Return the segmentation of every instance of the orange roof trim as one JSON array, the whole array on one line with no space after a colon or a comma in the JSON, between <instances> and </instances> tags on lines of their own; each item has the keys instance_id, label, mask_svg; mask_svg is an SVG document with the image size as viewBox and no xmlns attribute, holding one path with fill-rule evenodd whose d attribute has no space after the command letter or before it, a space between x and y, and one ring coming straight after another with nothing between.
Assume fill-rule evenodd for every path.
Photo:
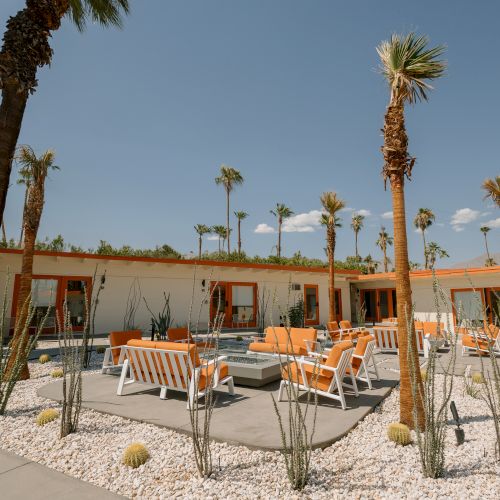
<instances>
[{"instance_id":1,"label":"orange roof trim","mask_svg":"<svg viewBox=\"0 0 500 500\"><path fill-rule=\"evenodd\" d=\"M35 256L50 256L66 258L94 259L98 260L140 262L187 265L194 265L212 267L225 267L287 271L292 271L318 273L328 273L328 268L270 264L231 262L191 259L178 259L124 256L117 256L101 255L86 253L60 252L44 251L35 251ZM357 270L352 270L336 269L336 274L345 274L352 275L356 277L362 273ZM22 249L0 249L0 254L22 254Z\"/></svg>"},{"instance_id":2,"label":"orange roof trim","mask_svg":"<svg viewBox=\"0 0 500 500\"><path fill-rule=\"evenodd\" d=\"M500 273L500 266L493 266L491 267L471 268L441 269L435 270L435 275L439 277L458 276L464 275L489 274ZM359 275L357 280L362 281L387 280L395 280L395 275L394 271L389 273L380 273L364 275ZM410 272L410 278L432 278L433 274L432 270L419 270Z\"/></svg>"}]
</instances>

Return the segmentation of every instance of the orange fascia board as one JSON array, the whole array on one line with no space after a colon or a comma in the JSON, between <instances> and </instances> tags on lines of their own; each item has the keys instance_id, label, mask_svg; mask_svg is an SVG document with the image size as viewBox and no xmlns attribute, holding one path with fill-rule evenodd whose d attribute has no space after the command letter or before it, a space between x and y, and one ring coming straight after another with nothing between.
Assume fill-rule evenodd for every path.
<instances>
[{"instance_id":1,"label":"orange fascia board","mask_svg":"<svg viewBox=\"0 0 500 500\"><path fill-rule=\"evenodd\" d=\"M500 273L500 266L494 266L492 267L470 268L448 269L441 269L435 270L435 275L438 277L451 277L471 275ZM395 272L389 273L380 273L364 275L360 275L356 278L361 281L395 280ZM433 274L431 270L410 271L410 278L432 278Z\"/></svg>"},{"instance_id":2,"label":"orange fascia board","mask_svg":"<svg viewBox=\"0 0 500 500\"><path fill-rule=\"evenodd\" d=\"M224 267L286 271L307 272L328 274L328 268L270 264L250 263L231 262L191 259L175 259L161 258L100 255L96 254L84 253L42 251L35 251L35 256L51 256L65 258L69 258L90 259L112 261L142 262L184 265L194 265L212 267ZM357 270L349 270L339 269L334 272L340 275L350 275L357 276L362 273ZM22 249L0 249L0 254L22 254Z\"/></svg>"}]
</instances>

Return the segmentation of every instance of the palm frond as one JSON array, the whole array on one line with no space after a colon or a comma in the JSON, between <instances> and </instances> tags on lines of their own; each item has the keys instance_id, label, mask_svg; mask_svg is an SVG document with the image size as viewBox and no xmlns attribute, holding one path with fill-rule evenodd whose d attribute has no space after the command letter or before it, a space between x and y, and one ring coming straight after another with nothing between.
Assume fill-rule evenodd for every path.
<instances>
[{"instance_id":1,"label":"palm frond","mask_svg":"<svg viewBox=\"0 0 500 500\"><path fill-rule=\"evenodd\" d=\"M68 15L79 31L85 30L88 21L98 23L103 26L115 26L121 28L123 23L123 15L127 15L130 11L129 0L69 0L70 7Z\"/></svg>"},{"instance_id":2,"label":"palm frond","mask_svg":"<svg viewBox=\"0 0 500 500\"><path fill-rule=\"evenodd\" d=\"M486 193L484 197L485 199L489 197L500 208L500 176L497 176L493 179L487 179L482 183L482 188Z\"/></svg>"}]
</instances>

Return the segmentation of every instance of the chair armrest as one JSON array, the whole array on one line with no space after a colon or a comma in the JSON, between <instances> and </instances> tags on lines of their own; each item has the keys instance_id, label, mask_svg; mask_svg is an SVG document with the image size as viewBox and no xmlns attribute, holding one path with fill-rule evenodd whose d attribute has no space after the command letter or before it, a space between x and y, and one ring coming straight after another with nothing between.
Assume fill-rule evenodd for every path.
<instances>
[{"instance_id":1,"label":"chair armrest","mask_svg":"<svg viewBox=\"0 0 500 500\"><path fill-rule=\"evenodd\" d=\"M308 357L318 357L327 358L328 356L323 353L310 351L309 353L308 351Z\"/></svg>"},{"instance_id":2,"label":"chair armrest","mask_svg":"<svg viewBox=\"0 0 500 500\"><path fill-rule=\"evenodd\" d=\"M121 345L119 346L115 346L111 347L111 346L106 347L106 349L110 349L111 350L116 349L120 349L125 348L128 346L126 345Z\"/></svg>"},{"instance_id":3,"label":"chair armrest","mask_svg":"<svg viewBox=\"0 0 500 500\"><path fill-rule=\"evenodd\" d=\"M202 363L203 365L208 366L217 362L220 362L225 360L226 358L227 360L227 356L218 356L217 358L208 360L203 360Z\"/></svg>"},{"instance_id":4,"label":"chair armrest","mask_svg":"<svg viewBox=\"0 0 500 500\"><path fill-rule=\"evenodd\" d=\"M353 354L352 357L352 358L363 359L363 356L357 354Z\"/></svg>"},{"instance_id":5,"label":"chair armrest","mask_svg":"<svg viewBox=\"0 0 500 500\"><path fill-rule=\"evenodd\" d=\"M310 361L303 359L301 359L300 362L302 364L309 365L314 367L317 366L318 368L318 370L325 370L330 371L334 373L337 371L337 368L334 368L327 365L320 364L314 363Z\"/></svg>"}]
</instances>

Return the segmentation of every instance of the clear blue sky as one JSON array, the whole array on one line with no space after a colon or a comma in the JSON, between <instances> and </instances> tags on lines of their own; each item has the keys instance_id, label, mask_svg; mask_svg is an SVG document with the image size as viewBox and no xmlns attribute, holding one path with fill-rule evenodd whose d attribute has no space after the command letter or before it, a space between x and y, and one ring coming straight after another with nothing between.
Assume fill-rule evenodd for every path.
<instances>
[{"instance_id":1,"label":"clear blue sky","mask_svg":"<svg viewBox=\"0 0 500 500\"><path fill-rule=\"evenodd\" d=\"M395 31L415 30L429 36L433 44L447 44L448 74L436 83L429 102L406 109L411 152L417 159L412 182L407 184L407 210L410 221L419 207L430 207L437 215L436 225L429 229L429 240L436 241L452 255L443 265L471 258L485 252L479 226L488 220L500 225L500 212L482 200L481 181L500 173L498 154L500 95L500 38L498 31L500 4L496 1L363 1L317 0L313 2L286 0L131 0L132 10L121 31L91 26L81 35L67 19L53 38L53 67L39 71L39 89L29 100L20 140L39 150L54 147L61 170L49 179L40 238L62 234L68 242L94 248L102 238L115 245L146 247L167 243L184 253L196 249L195 224L225 224L225 198L223 189L213 183L222 162L238 168L246 180L232 195L232 209L249 211L250 217L243 223L243 248L250 254L269 255L277 235L254 233L258 224L276 225L269 210L283 201L299 215L320 209L319 194L330 189L338 192L350 208L370 211L360 236L360 252L382 258L374 243L383 222L392 234L392 221L380 215L391 210L390 193L383 190L380 130L389 93L377 69L376 45ZM310 257L324 257L324 230L313 225L308 232L284 233L284 252L287 256L298 250ZM19 236L23 190L14 184L9 192L6 218L7 236ZM351 213L345 211L337 242L338 258L354 254L354 237L349 225ZM24 4L24 0L1 0L0 15L1 25ZM410 258L422 262L422 238L409 226ZM500 226L489 233L490 251L500 251ZM295 230L309 226L314 217L305 215L296 221ZM205 248L215 250L217 241L205 241ZM451 225L456 210L462 224Z\"/></svg>"}]
</instances>

